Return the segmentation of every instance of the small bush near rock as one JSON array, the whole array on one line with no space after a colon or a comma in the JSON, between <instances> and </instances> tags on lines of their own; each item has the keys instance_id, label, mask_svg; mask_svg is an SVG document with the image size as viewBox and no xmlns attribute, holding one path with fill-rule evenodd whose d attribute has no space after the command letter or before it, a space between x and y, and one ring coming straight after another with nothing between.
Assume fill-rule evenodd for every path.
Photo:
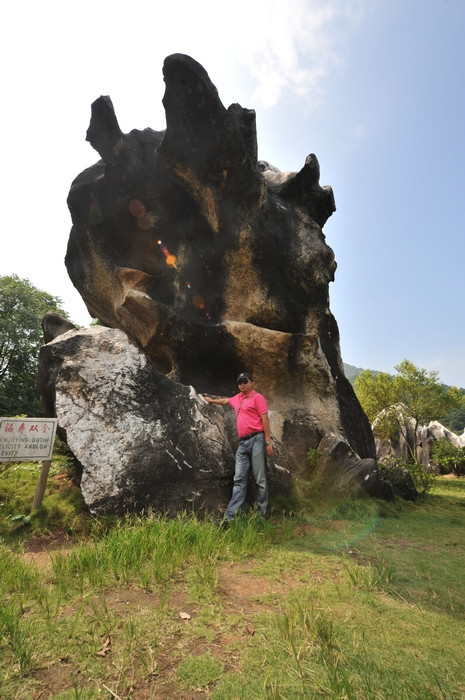
<instances>
[{"instance_id":1,"label":"small bush near rock","mask_svg":"<svg viewBox=\"0 0 465 700\"><path fill-rule=\"evenodd\" d=\"M410 463L405 460L394 457L388 457L378 465L381 480L385 482L391 486L395 496L412 501L416 500L421 496L427 493L432 488L434 481L434 475L426 472L421 464L415 463Z\"/></svg>"}]
</instances>

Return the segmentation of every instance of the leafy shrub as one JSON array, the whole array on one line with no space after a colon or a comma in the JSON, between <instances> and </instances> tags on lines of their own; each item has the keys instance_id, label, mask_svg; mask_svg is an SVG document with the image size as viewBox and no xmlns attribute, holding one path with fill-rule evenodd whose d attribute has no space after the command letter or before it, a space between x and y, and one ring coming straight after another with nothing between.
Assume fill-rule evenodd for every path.
<instances>
[{"instance_id":1,"label":"leafy shrub","mask_svg":"<svg viewBox=\"0 0 465 700\"><path fill-rule=\"evenodd\" d=\"M448 440L443 438L436 441L433 447L432 454L433 463L437 465L441 474L453 473L457 476L465 475L465 447L459 446L455 446Z\"/></svg>"},{"instance_id":2,"label":"leafy shrub","mask_svg":"<svg viewBox=\"0 0 465 700\"><path fill-rule=\"evenodd\" d=\"M408 463L406 467L420 496L423 496L431 490L434 484L435 478L433 473L426 471L420 463L414 462L416 463Z\"/></svg>"}]
</instances>

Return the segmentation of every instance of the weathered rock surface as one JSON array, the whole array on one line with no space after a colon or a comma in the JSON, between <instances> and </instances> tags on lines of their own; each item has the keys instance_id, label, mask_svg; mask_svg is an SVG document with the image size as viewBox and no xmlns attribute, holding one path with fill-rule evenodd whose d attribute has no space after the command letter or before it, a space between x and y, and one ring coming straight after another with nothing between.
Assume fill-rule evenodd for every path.
<instances>
[{"instance_id":1,"label":"weathered rock surface","mask_svg":"<svg viewBox=\"0 0 465 700\"><path fill-rule=\"evenodd\" d=\"M188 386L217 395L233 395L235 374L246 369L253 372L257 389L266 396L271 410L276 462L300 477L308 476L307 451L318 448L327 434L346 445L352 456L349 481L365 484L366 460L376 457L372 430L344 373L337 324L329 308L329 283L333 280L337 263L321 229L335 209L332 188L319 186L320 169L316 155L308 155L300 172L285 173L258 159L254 111L233 104L226 110L205 70L190 57L175 54L164 62L166 130L121 131L109 96L94 101L87 137L102 159L79 175L71 186L68 201L73 223L66 258L67 271L92 315L111 328L123 330L145 354L175 395L184 396ZM191 404L180 397L180 422L184 427L183 411L191 411ZM344 460L330 469L345 471L348 463ZM72 426L66 429L71 443Z\"/></svg>"},{"instance_id":2,"label":"weathered rock surface","mask_svg":"<svg viewBox=\"0 0 465 700\"><path fill-rule=\"evenodd\" d=\"M41 351L40 366L44 371L39 376L42 396L55 396L56 414L69 446L82 466L81 489L85 500L92 513L122 513L152 509L163 512L174 512L184 509L205 509L213 511L226 504L231 494L234 459L235 426L232 413L207 404L193 389L175 382L157 370L123 331L99 327L89 329L69 331L44 346ZM269 476L273 487L284 485L287 474L269 465Z\"/></svg>"},{"instance_id":3,"label":"weathered rock surface","mask_svg":"<svg viewBox=\"0 0 465 700\"><path fill-rule=\"evenodd\" d=\"M328 433L318 445L322 455L314 475L315 481L323 491L345 493L352 495L357 495L357 485L359 491L364 491L372 496L387 495L379 491L379 478L376 460L371 458L360 459L347 443L334 435Z\"/></svg>"}]
</instances>

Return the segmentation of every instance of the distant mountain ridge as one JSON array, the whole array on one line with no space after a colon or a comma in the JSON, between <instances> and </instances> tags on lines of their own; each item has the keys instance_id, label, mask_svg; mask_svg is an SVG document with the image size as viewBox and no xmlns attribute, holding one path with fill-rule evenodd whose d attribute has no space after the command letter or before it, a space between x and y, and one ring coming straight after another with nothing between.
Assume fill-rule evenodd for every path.
<instances>
[{"instance_id":1,"label":"distant mountain ridge","mask_svg":"<svg viewBox=\"0 0 465 700\"><path fill-rule=\"evenodd\" d=\"M348 364L344 362L343 364L345 376L350 382L352 384L360 373L364 371L364 369Z\"/></svg>"}]
</instances>

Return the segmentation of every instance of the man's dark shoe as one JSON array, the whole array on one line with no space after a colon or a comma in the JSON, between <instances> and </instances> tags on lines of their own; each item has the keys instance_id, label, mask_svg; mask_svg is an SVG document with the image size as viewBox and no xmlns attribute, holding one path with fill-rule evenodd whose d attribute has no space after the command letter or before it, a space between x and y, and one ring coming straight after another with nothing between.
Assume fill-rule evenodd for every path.
<instances>
[{"instance_id":1,"label":"man's dark shoe","mask_svg":"<svg viewBox=\"0 0 465 700\"><path fill-rule=\"evenodd\" d=\"M220 518L222 519L217 519L215 522L216 525L222 529L228 529L230 525L230 521L226 518Z\"/></svg>"}]
</instances>

